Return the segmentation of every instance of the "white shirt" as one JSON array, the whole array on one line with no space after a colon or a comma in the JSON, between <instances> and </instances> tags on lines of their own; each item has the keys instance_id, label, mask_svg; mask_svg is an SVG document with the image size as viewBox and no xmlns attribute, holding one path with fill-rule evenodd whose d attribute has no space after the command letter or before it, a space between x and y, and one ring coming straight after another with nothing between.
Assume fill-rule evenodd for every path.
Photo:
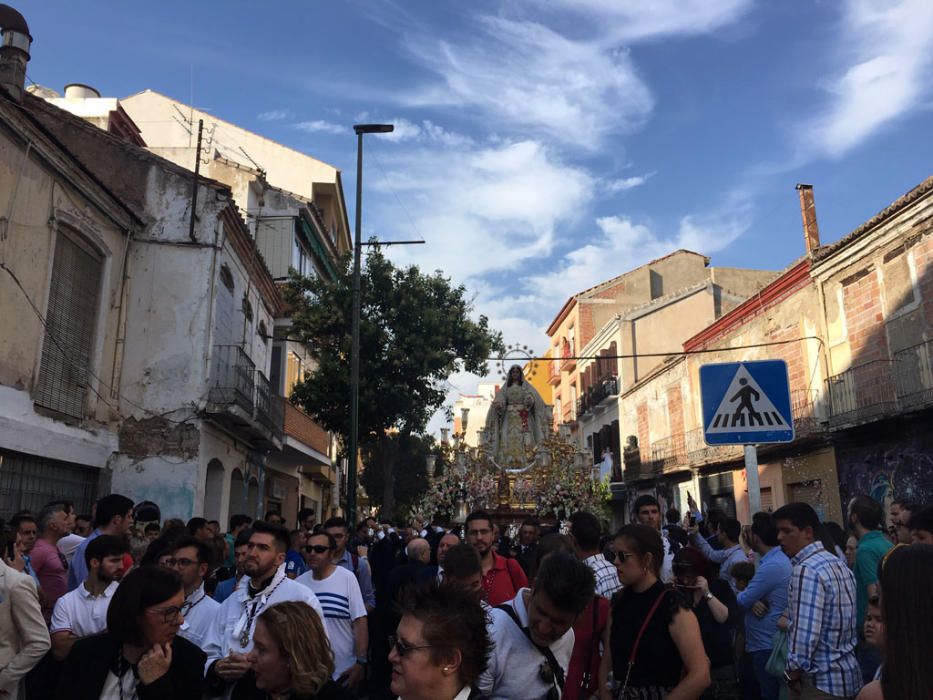
<instances>
[{"instance_id":1,"label":"white shirt","mask_svg":"<svg viewBox=\"0 0 933 700\"><path fill-rule=\"evenodd\" d=\"M209 630L220 607L220 603L207 596L202 583L198 588L186 597L186 601L192 605L189 611L184 615L185 621L177 633L202 649Z\"/></svg>"},{"instance_id":2,"label":"white shirt","mask_svg":"<svg viewBox=\"0 0 933 700\"><path fill-rule=\"evenodd\" d=\"M110 601L119 584L119 581L112 581L100 595L94 596L87 590L85 581L75 589L65 594L56 602L51 619L50 633L68 632L80 638L100 633L106 630L107 625L106 616Z\"/></svg>"},{"instance_id":3,"label":"white shirt","mask_svg":"<svg viewBox=\"0 0 933 700\"><path fill-rule=\"evenodd\" d=\"M317 598L309 588L286 577L284 562L277 571L272 580L262 592L251 598L249 594L249 579L245 577L230 596L222 603L209 628L202 647L207 656L205 671L215 662L233 652L240 654L247 654L253 647L253 633L257 619L265 609L280 602L293 601L305 602L315 610L323 621L323 611ZM224 696L229 698L232 692L233 685L229 684ZM247 636L245 645L241 643L241 635L245 632Z\"/></svg>"},{"instance_id":4,"label":"white shirt","mask_svg":"<svg viewBox=\"0 0 933 700\"><path fill-rule=\"evenodd\" d=\"M127 670L120 679L110 670L105 679L99 698L99 700L120 700L120 698L135 698L138 682L137 678L131 670ZM121 693L120 685L122 681L122 691Z\"/></svg>"},{"instance_id":5,"label":"white shirt","mask_svg":"<svg viewBox=\"0 0 933 700\"><path fill-rule=\"evenodd\" d=\"M59 540L56 546L65 557L70 567L77 547L83 542L85 538L75 534L69 534Z\"/></svg>"},{"instance_id":6,"label":"white shirt","mask_svg":"<svg viewBox=\"0 0 933 700\"><path fill-rule=\"evenodd\" d=\"M545 698L553 684L547 684L540 678L540 668L545 662L544 656L534 647L529 639L506 612L493 608L489 614L488 631L494 646L487 666L475 685L492 700L539 700ZM573 630L569 629L564 635L549 647L566 677L575 638ZM530 595L530 589L522 588L513 600L505 604L512 606L523 627L528 627L528 614L523 597L526 592Z\"/></svg>"},{"instance_id":7,"label":"white shirt","mask_svg":"<svg viewBox=\"0 0 933 700\"><path fill-rule=\"evenodd\" d=\"M336 680L348 669L356 663L355 642L353 621L367 616L359 585L354 574L337 565L331 575L324 579L315 579L311 570L298 577L295 581L308 587L317 597L323 609L324 617L324 625L334 654L335 670L332 679Z\"/></svg>"}]
</instances>

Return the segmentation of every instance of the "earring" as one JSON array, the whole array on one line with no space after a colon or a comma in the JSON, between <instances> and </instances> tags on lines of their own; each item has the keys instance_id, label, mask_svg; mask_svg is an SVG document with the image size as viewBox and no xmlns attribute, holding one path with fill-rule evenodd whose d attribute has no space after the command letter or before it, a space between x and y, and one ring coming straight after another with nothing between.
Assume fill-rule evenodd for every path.
<instances>
[{"instance_id":1,"label":"earring","mask_svg":"<svg viewBox=\"0 0 933 700\"><path fill-rule=\"evenodd\" d=\"M444 665L443 670L445 673L450 671L450 667L449 666L445 666Z\"/></svg>"}]
</instances>

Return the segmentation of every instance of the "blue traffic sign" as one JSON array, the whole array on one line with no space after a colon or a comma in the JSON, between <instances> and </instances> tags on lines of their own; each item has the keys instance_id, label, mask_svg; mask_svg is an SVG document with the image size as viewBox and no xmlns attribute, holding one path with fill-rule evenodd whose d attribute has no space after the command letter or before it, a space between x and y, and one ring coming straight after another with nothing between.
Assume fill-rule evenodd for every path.
<instances>
[{"instance_id":1,"label":"blue traffic sign","mask_svg":"<svg viewBox=\"0 0 933 700\"><path fill-rule=\"evenodd\" d=\"M781 443L794 441L794 434L787 366L783 359L702 365L699 369L705 441L709 445Z\"/></svg>"}]
</instances>

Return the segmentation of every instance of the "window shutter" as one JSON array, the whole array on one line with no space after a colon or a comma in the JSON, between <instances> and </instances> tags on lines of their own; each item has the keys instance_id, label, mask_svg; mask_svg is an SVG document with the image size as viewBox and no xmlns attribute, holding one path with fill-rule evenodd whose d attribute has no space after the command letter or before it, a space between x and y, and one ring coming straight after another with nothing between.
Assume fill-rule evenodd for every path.
<instances>
[{"instance_id":1,"label":"window shutter","mask_svg":"<svg viewBox=\"0 0 933 700\"><path fill-rule=\"evenodd\" d=\"M102 263L100 258L62 231L57 240L46 314L46 323L39 374L34 398L37 405L77 418L83 418L99 303L102 271Z\"/></svg>"}]
</instances>

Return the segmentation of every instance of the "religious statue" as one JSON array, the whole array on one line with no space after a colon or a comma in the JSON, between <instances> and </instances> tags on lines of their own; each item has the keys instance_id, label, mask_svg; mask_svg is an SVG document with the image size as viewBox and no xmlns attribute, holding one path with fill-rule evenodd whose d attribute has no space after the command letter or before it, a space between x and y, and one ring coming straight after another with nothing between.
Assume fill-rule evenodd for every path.
<instances>
[{"instance_id":1,"label":"religious statue","mask_svg":"<svg viewBox=\"0 0 933 700\"><path fill-rule=\"evenodd\" d=\"M497 391L486 419L485 434L492 460L501 468L525 468L530 462L529 456L549 432L549 410L538 392L525 378L520 365L513 365L509 370L506 385Z\"/></svg>"}]
</instances>

